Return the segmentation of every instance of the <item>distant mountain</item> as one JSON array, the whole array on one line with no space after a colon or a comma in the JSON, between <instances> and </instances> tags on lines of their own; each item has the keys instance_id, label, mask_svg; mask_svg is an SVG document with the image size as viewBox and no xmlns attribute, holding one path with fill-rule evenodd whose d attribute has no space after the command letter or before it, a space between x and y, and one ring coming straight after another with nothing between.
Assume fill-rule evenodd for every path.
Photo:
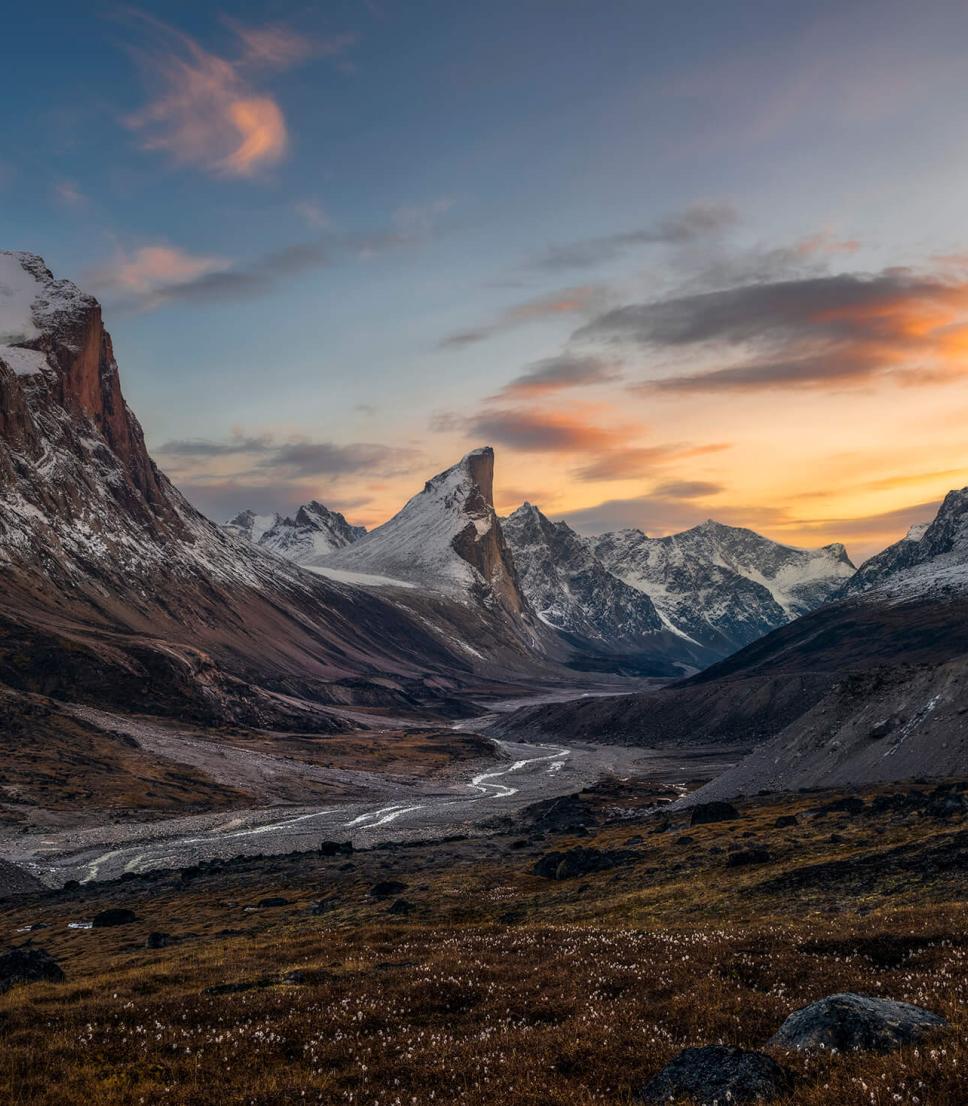
<instances>
[{"instance_id":1,"label":"distant mountain","mask_svg":"<svg viewBox=\"0 0 968 1106\"><path fill-rule=\"evenodd\" d=\"M594 551L594 540L581 536L564 522L550 522L536 506L526 503L501 523L512 553L523 593L544 623L560 632L584 658L581 666L656 676L676 676L695 671L716 656L686 637L661 616L649 596L625 583L605 567Z\"/></svg>"},{"instance_id":2,"label":"distant mountain","mask_svg":"<svg viewBox=\"0 0 968 1106\"><path fill-rule=\"evenodd\" d=\"M226 524L223 528L298 564L314 565L333 552L353 543L366 534L366 528L349 524L341 513L333 511L314 500L298 508L295 517L283 517L279 514L259 515L250 510L242 512Z\"/></svg>"},{"instance_id":3,"label":"distant mountain","mask_svg":"<svg viewBox=\"0 0 968 1106\"><path fill-rule=\"evenodd\" d=\"M774 790L968 774L968 506L968 488L949 493L932 522L870 560L836 593L841 596L773 631L687 681L652 692L524 709L501 720L494 730L506 736L604 740L649 745L668 743L690 745L718 742L757 747L734 768L696 794L699 799Z\"/></svg>"},{"instance_id":4,"label":"distant mountain","mask_svg":"<svg viewBox=\"0 0 968 1106\"><path fill-rule=\"evenodd\" d=\"M494 453L489 446L470 451L459 462L431 479L393 518L326 560L325 567L402 582L425 590L497 604L513 616L528 611L493 503Z\"/></svg>"},{"instance_id":5,"label":"distant mountain","mask_svg":"<svg viewBox=\"0 0 968 1106\"><path fill-rule=\"evenodd\" d=\"M525 503L501 523L512 552L523 590L543 621L557 629L599 641L610 646L638 641L655 635L663 629L663 623L650 597L624 583L606 569L593 550L591 541L580 536L564 522L551 523L533 504Z\"/></svg>"},{"instance_id":6,"label":"distant mountain","mask_svg":"<svg viewBox=\"0 0 968 1106\"><path fill-rule=\"evenodd\" d=\"M844 595L856 595L878 587L885 593L916 595L938 590L968 590L968 487L947 493L933 521L913 526L905 537L865 562L844 588Z\"/></svg>"},{"instance_id":7,"label":"distant mountain","mask_svg":"<svg viewBox=\"0 0 968 1106\"><path fill-rule=\"evenodd\" d=\"M777 543L754 532L709 520L687 531L661 538L650 538L637 529L604 534L593 540L594 551L606 568L629 585L650 596L664 622L720 658L796 617L815 609L832 596L855 571L841 544L814 550L797 549Z\"/></svg>"},{"instance_id":8,"label":"distant mountain","mask_svg":"<svg viewBox=\"0 0 968 1106\"><path fill-rule=\"evenodd\" d=\"M244 510L222 526L224 530L248 541L258 544L263 535L280 521L281 516L277 513L265 514L258 514L251 510Z\"/></svg>"}]
</instances>

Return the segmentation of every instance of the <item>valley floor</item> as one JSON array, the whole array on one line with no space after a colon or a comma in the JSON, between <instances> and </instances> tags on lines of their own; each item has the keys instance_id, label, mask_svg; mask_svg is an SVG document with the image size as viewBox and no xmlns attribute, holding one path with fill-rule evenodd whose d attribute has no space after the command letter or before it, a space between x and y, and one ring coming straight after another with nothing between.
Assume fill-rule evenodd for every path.
<instances>
[{"instance_id":1,"label":"valley floor","mask_svg":"<svg viewBox=\"0 0 968 1106\"><path fill-rule=\"evenodd\" d=\"M877 788L843 802L843 793L766 797L741 804L738 819L690 827L687 813L654 812L657 801L676 792L638 776L606 779L574 796L507 813L488 835L387 843L363 850L239 859L22 897L0 908L0 928L7 943L31 942L57 958L66 980L16 985L0 999L0 1100L24 1106L214 1106L288 1106L295 1102L472 1106L622 1106L682 1047L719 1042L760 1048L791 1010L835 991L856 991L913 1002L944 1014L951 1024L928 1043L894 1052L804 1056L768 1050L799 1078L783 1106L959 1106L968 1099L966 845L963 806L926 786ZM107 907L130 910L135 919L109 928L78 929ZM541 859L576 848L595 849L571 873ZM729 859L752 848L756 856L743 865Z\"/></svg>"}]
</instances>

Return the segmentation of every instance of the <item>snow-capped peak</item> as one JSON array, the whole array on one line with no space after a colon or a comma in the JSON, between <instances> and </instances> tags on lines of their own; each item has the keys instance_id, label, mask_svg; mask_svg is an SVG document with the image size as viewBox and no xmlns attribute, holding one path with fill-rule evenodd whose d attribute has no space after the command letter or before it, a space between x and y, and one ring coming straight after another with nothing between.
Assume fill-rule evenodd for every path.
<instances>
[{"instance_id":1,"label":"snow-capped peak","mask_svg":"<svg viewBox=\"0 0 968 1106\"><path fill-rule=\"evenodd\" d=\"M422 491L410 499L397 515L349 547L326 559L326 566L413 583L432 591L443 591L457 596L496 597L501 605L516 612L525 607L493 505L494 451L489 445L469 452L457 463L427 481Z\"/></svg>"},{"instance_id":2,"label":"snow-capped peak","mask_svg":"<svg viewBox=\"0 0 968 1106\"><path fill-rule=\"evenodd\" d=\"M275 512L267 514L259 514L251 510L244 510L225 523L223 528L253 543L258 543L265 532L279 522L281 516Z\"/></svg>"}]
</instances>

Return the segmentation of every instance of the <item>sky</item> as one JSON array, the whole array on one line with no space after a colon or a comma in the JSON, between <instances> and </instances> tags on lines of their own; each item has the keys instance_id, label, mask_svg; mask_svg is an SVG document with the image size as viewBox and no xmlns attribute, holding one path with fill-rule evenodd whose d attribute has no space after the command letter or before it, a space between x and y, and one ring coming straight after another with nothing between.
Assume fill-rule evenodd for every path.
<instances>
[{"instance_id":1,"label":"sky","mask_svg":"<svg viewBox=\"0 0 968 1106\"><path fill-rule=\"evenodd\" d=\"M660 536L712 517L802 547L843 541L856 562L899 537L950 489L968 484L968 220L968 65L968 4L935 0L651 2L647 0L332 0L120 5L54 0L5 12L7 48L0 72L0 247L30 250L101 299L126 390L155 458L194 504L219 521L244 508L287 511L314 497L370 528L389 517L430 477L479 444L495 446L498 509L528 500L587 534L631 525Z\"/></svg>"}]
</instances>

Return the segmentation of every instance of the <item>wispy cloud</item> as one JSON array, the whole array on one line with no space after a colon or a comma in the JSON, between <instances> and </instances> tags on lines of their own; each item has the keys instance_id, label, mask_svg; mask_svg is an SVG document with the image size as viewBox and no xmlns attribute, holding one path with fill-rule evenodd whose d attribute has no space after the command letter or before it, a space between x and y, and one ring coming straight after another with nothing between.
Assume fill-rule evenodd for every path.
<instances>
[{"instance_id":1,"label":"wispy cloud","mask_svg":"<svg viewBox=\"0 0 968 1106\"><path fill-rule=\"evenodd\" d=\"M225 271L227 264L225 260L214 256L194 255L177 247L161 244L139 247L131 252L119 251L111 262L103 264L90 272L88 279L93 288L107 289L148 301L168 287L196 282L214 273Z\"/></svg>"},{"instance_id":2,"label":"wispy cloud","mask_svg":"<svg viewBox=\"0 0 968 1106\"><path fill-rule=\"evenodd\" d=\"M309 477L330 477L365 474L386 477L412 472L421 454L418 450L366 442L338 443L297 438L279 442L273 435L249 435L241 432L227 439L182 439L169 441L160 446L157 453L197 479L206 462L234 459L242 463L235 466L234 475L251 478L259 476L302 478Z\"/></svg>"},{"instance_id":3,"label":"wispy cloud","mask_svg":"<svg viewBox=\"0 0 968 1106\"><path fill-rule=\"evenodd\" d=\"M274 96L256 82L261 72L288 69L319 53L340 54L353 43L352 36L320 41L304 38L281 26L253 27L228 21L240 48L231 58L206 50L195 38L145 13L127 11L133 25L144 31L143 41L130 48L154 94L143 108L124 117L125 124L140 135L143 148L166 153L176 164L197 167L217 175L248 177L279 162L288 150L289 136L283 111Z\"/></svg>"},{"instance_id":4,"label":"wispy cloud","mask_svg":"<svg viewBox=\"0 0 968 1106\"><path fill-rule=\"evenodd\" d=\"M599 482L640 479L653 473L657 468L671 463L685 461L730 449L730 444L722 442L709 444L667 443L643 447L628 446L618 449L611 449L597 454L586 463L574 470L573 475L580 480L590 482Z\"/></svg>"},{"instance_id":5,"label":"wispy cloud","mask_svg":"<svg viewBox=\"0 0 968 1106\"><path fill-rule=\"evenodd\" d=\"M383 231L376 230L371 233L342 233L330 231L303 242L297 242L246 260L231 260L211 256L191 254L179 248L160 244L144 246L130 252L119 251L113 259L92 269L87 277L91 285L114 296L113 309L118 310L141 311L152 310L171 302L186 302L199 305L248 299L269 294L282 283L304 272L371 257L390 250L419 244L419 239L405 237L395 230Z\"/></svg>"},{"instance_id":6,"label":"wispy cloud","mask_svg":"<svg viewBox=\"0 0 968 1106\"><path fill-rule=\"evenodd\" d=\"M444 431L462 431L474 439L491 441L522 452L579 453L606 449L618 440L626 440L635 428L600 425L580 411L548 411L506 408L486 409L468 417L450 414L434 416L432 429Z\"/></svg>"},{"instance_id":7,"label":"wispy cloud","mask_svg":"<svg viewBox=\"0 0 968 1106\"><path fill-rule=\"evenodd\" d=\"M62 206L74 208L82 208L88 206L89 198L73 180L65 179L55 182L52 189L55 200Z\"/></svg>"},{"instance_id":8,"label":"wispy cloud","mask_svg":"<svg viewBox=\"0 0 968 1106\"><path fill-rule=\"evenodd\" d=\"M594 267L611 261L635 248L652 245L682 245L718 235L735 224L737 220L736 212L730 205L718 203L698 203L662 218L652 225L599 237L583 239L552 246L529 264L532 268L554 271Z\"/></svg>"},{"instance_id":9,"label":"wispy cloud","mask_svg":"<svg viewBox=\"0 0 968 1106\"><path fill-rule=\"evenodd\" d=\"M567 389L613 382L621 378L621 367L617 362L603 358L565 353L535 362L501 389L496 399L522 399L537 398Z\"/></svg>"},{"instance_id":10,"label":"wispy cloud","mask_svg":"<svg viewBox=\"0 0 968 1106\"><path fill-rule=\"evenodd\" d=\"M468 329L454 332L441 340L438 348L445 350L458 348L481 342L497 334L509 331L527 324L551 318L585 315L603 308L607 291L600 285L582 285L562 289L531 298L510 306L491 321Z\"/></svg>"}]
</instances>

